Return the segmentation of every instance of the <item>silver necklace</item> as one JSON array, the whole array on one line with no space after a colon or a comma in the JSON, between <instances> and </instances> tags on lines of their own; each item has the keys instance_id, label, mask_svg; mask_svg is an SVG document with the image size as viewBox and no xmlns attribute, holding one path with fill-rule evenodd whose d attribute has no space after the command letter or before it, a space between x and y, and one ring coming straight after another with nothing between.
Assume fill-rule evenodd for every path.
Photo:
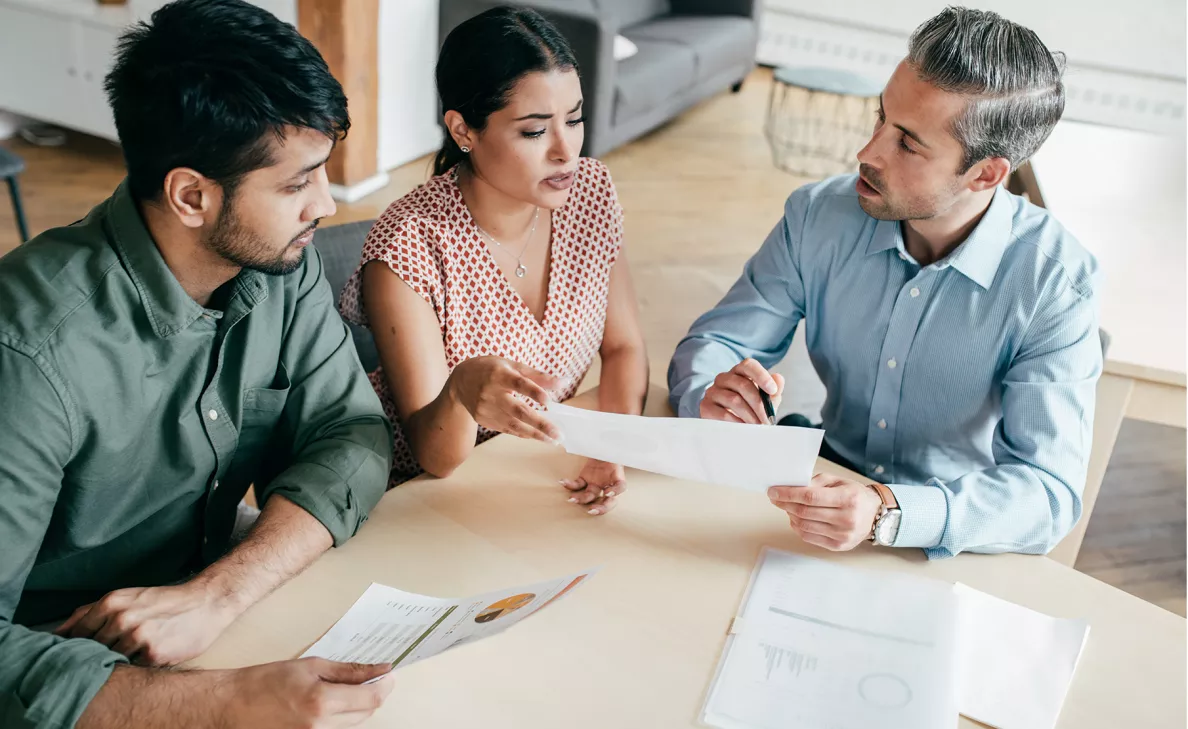
<instances>
[{"instance_id":1,"label":"silver necklace","mask_svg":"<svg viewBox=\"0 0 1188 729\"><path fill-rule=\"evenodd\" d=\"M527 272L527 268L522 261L522 257L531 243L534 237L538 222L540 209L538 206L535 211L531 228L526 242L518 255L511 253L505 249L501 243L476 223L475 224L479 231L496 246L496 248L516 258L517 265L515 272L516 277L523 278Z\"/></svg>"}]
</instances>

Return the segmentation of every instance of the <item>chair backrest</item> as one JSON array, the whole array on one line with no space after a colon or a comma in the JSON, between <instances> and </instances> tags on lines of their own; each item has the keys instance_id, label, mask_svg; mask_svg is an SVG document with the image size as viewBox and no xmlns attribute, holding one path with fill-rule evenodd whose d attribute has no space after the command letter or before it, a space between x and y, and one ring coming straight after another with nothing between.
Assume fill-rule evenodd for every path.
<instances>
[{"instance_id":1,"label":"chair backrest","mask_svg":"<svg viewBox=\"0 0 1188 729\"><path fill-rule=\"evenodd\" d=\"M325 275L332 289L336 303L347 281L358 265L365 239L375 220L367 220L320 229L315 235L314 244L321 256ZM353 337L360 360L365 370L369 372L379 367L378 355L370 330L345 321Z\"/></svg>"}]
</instances>

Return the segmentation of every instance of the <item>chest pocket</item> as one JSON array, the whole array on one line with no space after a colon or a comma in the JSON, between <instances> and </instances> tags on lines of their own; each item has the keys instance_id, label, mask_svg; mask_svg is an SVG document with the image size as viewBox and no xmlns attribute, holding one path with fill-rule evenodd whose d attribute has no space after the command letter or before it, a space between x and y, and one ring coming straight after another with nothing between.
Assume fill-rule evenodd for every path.
<instances>
[{"instance_id":1,"label":"chest pocket","mask_svg":"<svg viewBox=\"0 0 1188 729\"><path fill-rule=\"evenodd\" d=\"M276 377L271 387L246 389L244 393L238 446L236 450L236 460L241 462L247 459L258 460L262 450L274 434L280 417L284 410L290 391L291 383L284 365L279 363Z\"/></svg>"}]
</instances>

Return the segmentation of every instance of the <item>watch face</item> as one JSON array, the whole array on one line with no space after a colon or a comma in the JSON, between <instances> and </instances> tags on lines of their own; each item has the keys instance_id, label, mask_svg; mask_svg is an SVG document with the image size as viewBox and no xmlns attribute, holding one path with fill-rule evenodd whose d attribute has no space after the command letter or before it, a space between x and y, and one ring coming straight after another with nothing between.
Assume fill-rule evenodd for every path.
<instances>
[{"instance_id":1,"label":"watch face","mask_svg":"<svg viewBox=\"0 0 1188 729\"><path fill-rule=\"evenodd\" d=\"M875 536L877 543L883 546L892 546L897 538L900 525L901 513L898 509L894 509L887 512L877 525Z\"/></svg>"}]
</instances>

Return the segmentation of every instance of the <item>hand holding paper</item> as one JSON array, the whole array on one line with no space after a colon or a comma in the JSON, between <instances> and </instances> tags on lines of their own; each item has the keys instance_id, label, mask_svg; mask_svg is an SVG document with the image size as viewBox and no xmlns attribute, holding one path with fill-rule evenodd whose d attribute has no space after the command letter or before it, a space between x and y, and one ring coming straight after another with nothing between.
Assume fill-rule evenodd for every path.
<instances>
[{"instance_id":1,"label":"hand holding paper","mask_svg":"<svg viewBox=\"0 0 1188 729\"><path fill-rule=\"evenodd\" d=\"M803 486L810 482L824 432L818 429L753 425L698 419L657 418L614 414L583 410L560 404L550 404L546 415L561 433L561 442L567 452L678 478L700 481L763 492L772 485Z\"/></svg>"}]
</instances>

